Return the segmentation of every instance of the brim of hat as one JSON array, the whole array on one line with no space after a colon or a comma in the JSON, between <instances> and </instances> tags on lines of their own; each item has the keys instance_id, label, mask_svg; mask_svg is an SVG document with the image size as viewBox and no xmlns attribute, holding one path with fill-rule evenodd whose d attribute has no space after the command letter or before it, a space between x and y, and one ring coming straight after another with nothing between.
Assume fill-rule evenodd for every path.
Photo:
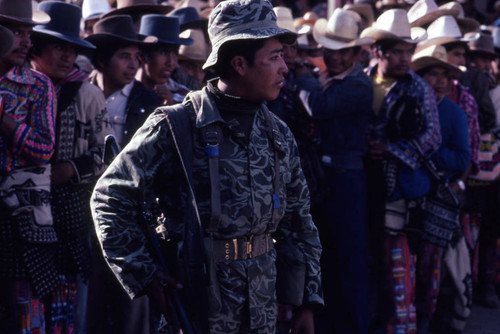
<instances>
[{"instance_id":1,"label":"brim of hat","mask_svg":"<svg viewBox=\"0 0 500 334\"><path fill-rule=\"evenodd\" d=\"M456 9L439 9L437 10L429 13L423 16L412 22L410 22L410 26L413 27L423 27L431 23L441 16L454 16L458 15L458 10Z\"/></svg>"},{"instance_id":2,"label":"brim of hat","mask_svg":"<svg viewBox=\"0 0 500 334\"><path fill-rule=\"evenodd\" d=\"M372 44L374 40L371 37L357 38L350 41L342 41L334 38L334 36L328 37L326 29L327 29L328 21L325 19L319 19L316 23L313 29L313 36L315 41L320 45L327 49L338 50L352 47Z\"/></svg>"},{"instance_id":3,"label":"brim of hat","mask_svg":"<svg viewBox=\"0 0 500 334\"><path fill-rule=\"evenodd\" d=\"M50 16L44 12L39 10L33 10L32 17L30 18L24 18L14 17L2 14L0 14L0 22L5 21L24 24L30 25L34 25L45 24L49 22L50 22Z\"/></svg>"},{"instance_id":4,"label":"brim of hat","mask_svg":"<svg viewBox=\"0 0 500 334\"><path fill-rule=\"evenodd\" d=\"M104 18L116 15L129 15L134 14L140 12L144 12L160 14L166 14L172 11L175 7L168 5L133 5L125 7L122 8L114 9L102 15L101 19Z\"/></svg>"},{"instance_id":5,"label":"brim of hat","mask_svg":"<svg viewBox=\"0 0 500 334\"><path fill-rule=\"evenodd\" d=\"M487 54L489 55L497 58L500 57L500 54L499 54L494 51L489 50L489 49L476 48L472 49L469 45L469 53L480 53Z\"/></svg>"},{"instance_id":6,"label":"brim of hat","mask_svg":"<svg viewBox=\"0 0 500 334\"><path fill-rule=\"evenodd\" d=\"M286 44L292 44L297 38L297 34L285 29L279 28L275 26L271 26L267 27L260 27L257 29L253 28L246 30L244 30L236 34L227 36L226 38L222 38L212 45L212 50L203 67L204 70L217 64L218 56L218 52L220 48L224 43L235 40L243 40L247 39L252 40L259 39L278 38L282 42Z\"/></svg>"},{"instance_id":7,"label":"brim of hat","mask_svg":"<svg viewBox=\"0 0 500 334\"><path fill-rule=\"evenodd\" d=\"M411 62L411 67L414 72L417 72L425 68L430 67L437 66L442 67L449 71L450 76L456 77L460 77L462 75L462 71L459 68L434 57L426 56L427 57L422 57L415 60Z\"/></svg>"},{"instance_id":8,"label":"brim of hat","mask_svg":"<svg viewBox=\"0 0 500 334\"><path fill-rule=\"evenodd\" d=\"M55 31L44 29L39 27L35 27L33 28L34 32L32 33L37 34L46 35L57 38L78 47L79 48L89 50L93 50L97 47L96 46L89 42L80 38L76 38L69 36L67 36Z\"/></svg>"},{"instance_id":9,"label":"brim of hat","mask_svg":"<svg viewBox=\"0 0 500 334\"><path fill-rule=\"evenodd\" d=\"M375 4L376 9L381 10L383 8L391 8L389 9L396 8L405 8L405 4L403 3L399 4L393 4L385 5L384 6L383 1L377 1Z\"/></svg>"},{"instance_id":10,"label":"brim of hat","mask_svg":"<svg viewBox=\"0 0 500 334\"><path fill-rule=\"evenodd\" d=\"M13 33L9 29L2 26L0 26L0 39L2 42L0 48L0 57L4 56L10 52L14 44L15 37Z\"/></svg>"},{"instance_id":11,"label":"brim of hat","mask_svg":"<svg viewBox=\"0 0 500 334\"><path fill-rule=\"evenodd\" d=\"M96 13L92 14L87 17L83 18L84 22L90 21L93 20L99 20L100 18L104 13L104 12L100 13Z\"/></svg>"},{"instance_id":12,"label":"brim of hat","mask_svg":"<svg viewBox=\"0 0 500 334\"><path fill-rule=\"evenodd\" d=\"M427 39L419 43L418 44L416 49L415 52L417 52L430 46L439 45L444 45L450 43L460 42L464 43L464 45L469 42L472 41L476 40L478 38L463 38L443 37L435 37L437 38Z\"/></svg>"},{"instance_id":13,"label":"brim of hat","mask_svg":"<svg viewBox=\"0 0 500 334\"><path fill-rule=\"evenodd\" d=\"M304 25L297 30L297 34L300 35L304 35L312 33L313 29L313 26L308 24L306 25Z\"/></svg>"},{"instance_id":14,"label":"brim of hat","mask_svg":"<svg viewBox=\"0 0 500 334\"><path fill-rule=\"evenodd\" d=\"M207 58L208 57L196 57L183 55L179 54L178 59L180 60L184 60L193 62L202 63L206 62Z\"/></svg>"},{"instance_id":15,"label":"brim of hat","mask_svg":"<svg viewBox=\"0 0 500 334\"><path fill-rule=\"evenodd\" d=\"M422 41L426 38L426 34L425 29L418 27L412 28L411 37L402 37L385 30L373 27L368 27L362 31L360 37L362 38L366 37L370 37L374 39L374 41L385 40L385 39L390 40L396 40L412 44L415 44Z\"/></svg>"},{"instance_id":16,"label":"brim of hat","mask_svg":"<svg viewBox=\"0 0 500 334\"><path fill-rule=\"evenodd\" d=\"M468 18L461 18L455 17L456 20L463 35L464 33L477 31L480 25L480 23L474 19Z\"/></svg>"},{"instance_id":17,"label":"brim of hat","mask_svg":"<svg viewBox=\"0 0 500 334\"><path fill-rule=\"evenodd\" d=\"M168 44L181 45L192 45L194 42L195 41L191 38L179 38L177 39L158 39L158 43Z\"/></svg>"},{"instance_id":18,"label":"brim of hat","mask_svg":"<svg viewBox=\"0 0 500 334\"><path fill-rule=\"evenodd\" d=\"M124 37L106 33L99 33L88 36L84 39L98 47L108 43L117 41L124 42L129 42L132 44L146 45L150 45L158 42L158 38L154 36L148 36L137 34L138 38L136 39L124 38Z\"/></svg>"}]
</instances>

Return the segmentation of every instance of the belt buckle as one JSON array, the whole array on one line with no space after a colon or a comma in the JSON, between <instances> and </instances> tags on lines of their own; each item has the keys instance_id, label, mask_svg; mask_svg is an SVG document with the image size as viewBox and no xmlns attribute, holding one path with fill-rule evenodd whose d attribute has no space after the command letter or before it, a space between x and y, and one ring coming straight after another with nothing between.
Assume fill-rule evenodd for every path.
<instances>
[{"instance_id":1,"label":"belt buckle","mask_svg":"<svg viewBox=\"0 0 500 334\"><path fill-rule=\"evenodd\" d=\"M246 257L247 259L251 259L253 256L253 235L250 235L245 241L245 247Z\"/></svg>"}]
</instances>

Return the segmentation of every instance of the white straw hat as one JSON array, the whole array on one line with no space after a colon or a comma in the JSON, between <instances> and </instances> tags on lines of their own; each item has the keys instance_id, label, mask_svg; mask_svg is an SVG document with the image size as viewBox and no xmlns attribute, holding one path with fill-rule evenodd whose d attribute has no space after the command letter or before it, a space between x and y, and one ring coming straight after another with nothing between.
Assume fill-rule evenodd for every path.
<instances>
[{"instance_id":1,"label":"white straw hat","mask_svg":"<svg viewBox=\"0 0 500 334\"><path fill-rule=\"evenodd\" d=\"M291 9L281 6L277 6L272 8L275 13L277 18L277 24L280 28L289 30L293 32L297 32L298 29L294 26L294 20L293 18Z\"/></svg>"},{"instance_id":2,"label":"white straw hat","mask_svg":"<svg viewBox=\"0 0 500 334\"><path fill-rule=\"evenodd\" d=\"M457 1L453 1L447 3L440 6L440 8L447 9L456 9L458 14L454 15L462 33L464 35L469 32L477 31L480 25L478 21L474 19L470 18L466 18L464 12L463 7Z\"/></svg>"},{"instance_id":3,"label":"white straw hat","mask_svg":"<svg viewBox=\"0 0 500 334\"><path fill-rule=\"evenodd\" d=\"M313 35L316 42L324 47L328 49L337 50L357 46L370 44L374 41L371 37L359 38L359 25L361 18L357 13L346 9L336 8L329 20L323 19L319 19L315 24L313 30Z\"/></svg>"},{"instance_id":4,"label":"white straw hat","mask_svg":"<svg viewBox=\"0 0 500 334\"><path fill-rule=\"evenodd\" d=\"M408 19L410 23L411 27L425 26L432 22L438 18L445 15L458 15L458 8L439 8L434 0L419 0L409 9L408 14Z\"/></svg>"},{"instance_id":5,"label":"white straw hat","mask_svg":"<svg viewBox=\"0 0 500 334\"><path fill-rule=\"evenodd\" d=\"M82 16L84 20L96 19L101 15L110 11L111 7L108 1L109 0L84 0L82 4Z\"/></svg>"},{"instance_id":6,"label":"white straw hat","mask_svg":"<svg viewBox=\"0 0 500 334\"><path fill-rule=\"evenodd\" d=\"M411 66L413 71L416 72L427 67L438 66L442 67L448 70L450 75L454 77L461 77L462 71L457 67L448 63L447 54L446 50L443 46L439 45L433 45L418 52L414 54L412 58L412 62Z\"/></svg>"},{"instance_id":7,"label":"white straw hat","mask_svg":"<svg viewBox=\"0 0 500 334\"><path fill-rule=\"evenodd\" d=\"M425 39L426 35L425 29L418 27L411 28L405 9L392 9L386 11L380 15L375 23L371 27L367 28L361 33L361 37L372 37L375 41L387 39L396 40L409 43L417 43Z\"/></svg>"}]
</instances>

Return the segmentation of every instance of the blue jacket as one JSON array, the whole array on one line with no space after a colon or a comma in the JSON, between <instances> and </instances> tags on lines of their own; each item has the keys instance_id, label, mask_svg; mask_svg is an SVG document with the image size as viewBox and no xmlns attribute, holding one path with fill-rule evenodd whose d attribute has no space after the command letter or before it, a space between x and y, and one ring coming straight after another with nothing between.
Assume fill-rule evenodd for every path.
<instances>
[{"instance_id":1,"label":"blue jacket","mask_svg":"<svg viewBox=\"0 0 500 334\"><path fill-rule=\"evenodd\" d=\"M321 141L321 153L332 157L332 167L346 169L363 169L362 159L366 150L366 138L370 120L372 116L373 87L370 79L363 71L361 65L356 64L353 70L343 80L333 80L322 90L317 80L309 75L304 75L297 78L297 83L301 97L312 113L313 117L319 121Z\"/></svg>"}]
</instances>

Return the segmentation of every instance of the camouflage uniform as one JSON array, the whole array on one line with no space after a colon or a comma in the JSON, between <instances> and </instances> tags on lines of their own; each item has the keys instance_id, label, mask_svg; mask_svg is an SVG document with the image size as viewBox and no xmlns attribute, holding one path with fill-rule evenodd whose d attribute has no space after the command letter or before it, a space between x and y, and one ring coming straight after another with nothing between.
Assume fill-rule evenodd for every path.
<instances>
[{"instance_id":1,"label":"camouflage uniform","mask_svg":"<svg viewBox=\"0 0 500 334\"><path fill-rule=\"evenodd\" d=\"M217 276L221 291L222 310L210 318L210 330L215 333L232 333L247 332L274 333L277 313L275 261L278 253L289 254L306 266L302 305L319 305L323 303L320 290L320 270L319 261L321 248L317 232L309 214L309 193L299 161L299 155L295 141L288 127L274 115L284 147L284 153L281 160L281 220L277 227L272 220L272 208L274 154L267 133L268 129L262 107L257 110L248 143L243 142L240 135L229 123L223 120L212 99L208 88L203 88L202 93L203 103L197 115L190 106L189 95L184 103L193 123L193 173L195 193L202 222L207 225L211 212L208 161L205 151L205 141L199 128L215 121L222 122L225 135L221 149L220 168L220 179L222 216L215 238L226 239L272 232L276 249L252 259L217 262ZM158 110L149 117L120 155L104 174L96 186L91 203L99 239L111 268L131 297L136 296L151 282L157 268L147 249L145 236L137 222L140 193L139 185L143 182L145 187L155 189L167 218L167 229L172 240L182 235L183 208L188 207L182 169L165 117L166 107Z\"/></svg>"}]
</instances>

